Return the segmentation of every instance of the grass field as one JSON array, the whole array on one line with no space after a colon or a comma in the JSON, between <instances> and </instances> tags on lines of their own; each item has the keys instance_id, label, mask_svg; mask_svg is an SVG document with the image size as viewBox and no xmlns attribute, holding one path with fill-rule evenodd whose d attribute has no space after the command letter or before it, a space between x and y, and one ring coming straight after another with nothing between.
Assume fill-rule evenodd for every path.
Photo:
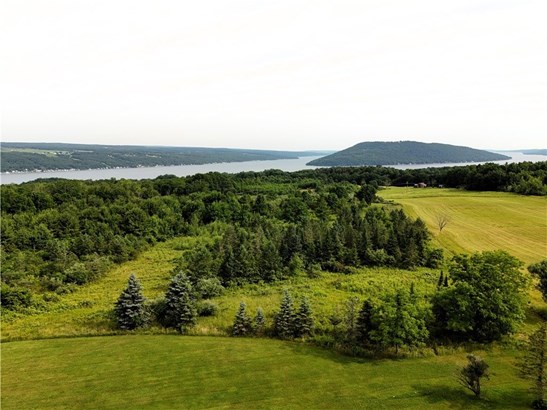
<instances>
[{"instance_id":1,"label":"grass field","mask_svg":"<svg viewBox=\"0 0 547 410\"><path fill-rule=\"evenodd\" d=\"M459 350L429 357L371 361L346 357L301 343L271 340L197 336L183 337L155 328L134 335L104 336L115 332L111 316L113 305L131 273L135 273L143 285L145 297L152 299L164 294L176 258L195 245L197 238L185 237L159 244L143 253L135 260L114 268L104 277L69 294L56 296L31 314L3 316L2 321L2 409L11 409L156 407L161 408L452 408L525 408L531 400L526 384L516 376L514 365L516 350L497 346L488 352L479 352L492 367L492 380L486 384L484 400L477 401L456 384L454 370L465 361L465 351ZM450 253L502 248L529 264L547 257L547 203L545 199L498 193L479 193L434 189L390 189L380 191L383 198L402 204L408 213L423 218L434 234L434 240ZM290 289L294 296L307 295L317 317L324 317L336 310L351 296L361 298L377 295L387 288L409 287L413 281L420 293L431 293L435 287L438 271L423 269L408 271L370 268L350 275L324 273L313 279L303 276L290 281L267 286L250 285L228 291L214 302L220 307L218 316L199 319L194 334L225 335L241 300L246 302L251 314L261 305L270 322L284 288ZM532 310L544 305L537 292L531 292L532 308L522 331L527 332L539 320ZM441 234L437 232L436 215L446 213L451 220ZM100 335L104 337L62 338Z\"/></svg>"},{"instance_id":2,"label":"grass field","mask_svg":"<svg viewBox=\"0 0 547 410\"><path fill-rule=\"evenodd\" d=\"M378 193L383 198L400 204L409 215L422 218L433 234L435 241L448 252L455 253L502 249L517 257L527 264L537 262L547 257L547 197L525 196L500 192L475 192L452 189L434 189L396 188L390 187ZM439 233L437 218L440 214L447 216L449 221L445 228Z\"/></svg>"},{"instance_id":3,"label":"grass field","mask_svg":"<svg viewBox=\"0 0 547 410\"><path fill-rule=\"evenodd\" d=\"M514 358L500 353L479 352L490 364L493 376L485 385L483 399L477 400L457 384L454 375L457 367L465 362L465 355L398 360L369 361L344 357L321 349L300 343L261 339L244 339L212 337L146 336L126 336L44 340L7 343L2 345L2 409L49 409L192 408L259 409L266 408L299 409L378 409L385 408L434 409L455 408L465 409L482 408L525 408L531 399L522 380L518 379L512 365Z\"/></svg>"}]
</instances>

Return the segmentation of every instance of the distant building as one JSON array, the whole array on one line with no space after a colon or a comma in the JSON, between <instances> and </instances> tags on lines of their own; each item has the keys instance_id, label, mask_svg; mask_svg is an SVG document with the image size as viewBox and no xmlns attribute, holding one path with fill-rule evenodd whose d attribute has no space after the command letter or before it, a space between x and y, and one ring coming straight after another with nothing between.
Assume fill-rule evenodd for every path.
<instances>
[{"instance_id":1,"label":"distant building","mask_svg":"<svg viewBox=\"0 0 547 410\"><path fill-rule=\"evenodd\" d=\"M426 188L427 186L427 184L422 182L419 183L415 184L414 183L414 188Z\"/></svg>"}]
</instances>

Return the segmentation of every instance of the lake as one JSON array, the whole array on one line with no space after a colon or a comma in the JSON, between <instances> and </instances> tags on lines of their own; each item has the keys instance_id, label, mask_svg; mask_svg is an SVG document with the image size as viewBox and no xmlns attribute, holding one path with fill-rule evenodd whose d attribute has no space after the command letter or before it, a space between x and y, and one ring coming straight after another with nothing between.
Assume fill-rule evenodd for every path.
<instances>
[{"instance_id":1,"label":"lake","mask_svg":"<svg viewBox=\"0 0 547 410\"><path fill-rule=\"evenodd\" d=\"M279 169L287 172L319 168L314 166L307 166L306 163L320 157L302 157L297 159L288 159L257 161L222 163L194 165L164 166L132 168L77 170L0 174L0 184L16 184L30 181L40 178L60 178L84 180L117 179L151 179L168 174L179 176L187 176L200 173L215 172L236 173L248 171L258 172L270 169ZM526 155L519 152L502 152L508 156L512 156L510 160L495 161L494 163L501 164L528 161L535 162L547 160L547 156L537 155ZM444 163L442 164L403 164L392 167L399 169L411 169L431 167L456 166L470 165L478 163Z\"/></svg>"}]
</instances>

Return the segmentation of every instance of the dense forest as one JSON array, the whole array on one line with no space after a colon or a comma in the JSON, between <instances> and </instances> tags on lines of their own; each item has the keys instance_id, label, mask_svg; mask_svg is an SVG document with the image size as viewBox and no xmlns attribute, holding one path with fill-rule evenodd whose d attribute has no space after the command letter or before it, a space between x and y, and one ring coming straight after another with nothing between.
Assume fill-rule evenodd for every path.
<instances>
[{"instance_id":1,"label":"dense forest","mask_svg":"<svg viewBox=\"0 0 547 410\"><path fill-rule=\"evenodd\" d=\"M510 159L510 157L492 152L465 147L434 143L425 143L410 141L401 141L399 142L363 142L349 148L312 161L308 165L325 166L361 166L382 165L444 163L480 162Z\"/></svg>"},{"instance_id":2,"label":"dense forest","mask_svg":"<svg viewBox=\"0 0 547 410\"><path fill-rule=\"evenodd\" d=\"M495 191L512 192L525 195L547 195L547 162L525 162L500 165L491 163L476 165L401 170L388 167L362 167L342 168L345 175L352 175L352 181L356 182L363 181L380 186L413 186L421 182L430 187L436 187L459 188L474 191ZM325 173L335 180L341 168L324 169Z\"/></svg>"},{"instance_id":3,"label":"dense forest","mask_svg":"<svg viewBox=\"0 0 547 410\"><path fill-rule=\"evenodd\" d=\"M200 276L215 277L225 286L262 281L268 282L290 276L297 265L311 269L316 266L330 271L343 271L352 266L379 265L409 268L427 265L436 266L442 255L428 246L429 235L422 221L410 219L400 211L388 211L371 203L375 200L376 184L366 184L355 170L341 171L334 174L328 169L289 174L280 171L252 172L235 175L212 173L184 178L166 176L151 180L133 181L123 180L91 181L46 180L18 185L2 186L2 260L3 308L14 308L31 305L32 293L62 292L99 276L113 263L119 263L132 258L147 245L179 235L196 235L201 227L215 224L218 234L215 241L197 248L191 257ZM190 275L199 276L190 269Z\"/></svg>"},{"instance_id":4,"label":"dense forest","mask_svg":"<svg viewBox=\"0 0 547 410\"><path fill-rule=\"evenodd\" d=\"M0 151L1 159L1 172L7 172L41 170L78 169L90 169L124 167L148 167L162 165L180 165L263 160L294 159L303 156L321 155L316 152L299 152L255 150L216 148L182 147L128 146L119 146L49 143L16 143L2 142Z\"/></svg>"}]
</instances>

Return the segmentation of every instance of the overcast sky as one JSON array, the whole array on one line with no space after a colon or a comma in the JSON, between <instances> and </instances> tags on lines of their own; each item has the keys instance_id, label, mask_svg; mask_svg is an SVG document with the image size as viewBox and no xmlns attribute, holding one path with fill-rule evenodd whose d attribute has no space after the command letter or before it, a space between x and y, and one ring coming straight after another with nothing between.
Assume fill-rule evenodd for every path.
<instances>
[{"instance_id":1,"label":"overcast sky","mask_svg":"<svg viewBox=\"0 0 547 410\"><path fill-rule=\"evenodd\" d=\"M2 128L2 141L24 141L294 149L340 149L362 141L387 140L413 140L498 149L547 147L547 0L364 0L350 1L292 0L248 1L172 0L3 0L0 11Z\"/></svg>"}]
</instances>

